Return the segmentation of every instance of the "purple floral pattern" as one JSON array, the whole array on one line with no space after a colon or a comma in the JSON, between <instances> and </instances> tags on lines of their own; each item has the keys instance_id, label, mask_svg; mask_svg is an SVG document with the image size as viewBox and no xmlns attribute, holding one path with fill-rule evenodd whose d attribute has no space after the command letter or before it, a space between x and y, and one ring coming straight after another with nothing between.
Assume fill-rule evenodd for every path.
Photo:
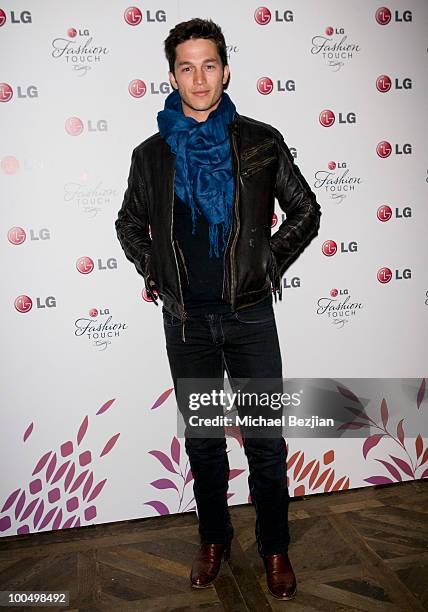
<instances>
[{"instance_id":1,"label":"purple floral pattern","mask_svg":"<svg viewBox=\"0 0 428 612\"><path fill-rule=\"evenodd\" d=\"M93 468L95 461L95 452L83 447L83 442L89 426L89 419L86 415L77 432L75 440L68 440L43 454L37 461L28 483L12 491L2 505L0 511L0 532L4 535L23 534L40 531L47 529L51 530L75 527L91 523L97 515L96 501L107 481L106 477L95 484ZM118 432L106 442L99 456L103 457L113 449L120 435ZM23 442L28 444L34 429L33 421L26 429L23 435ZM113 399L102 405L95 415L101 415L108 410L114 401ZM12 526L18 524L15 532Z\"/></svg>"},{"instance_id":2,"label":"purple floral pattern","mask_svg":"<svg viewBox=\"0 0 428 612\"><path fill-rule=\"evenodd\" d=\"M159 450L153 450L149 451L150 455L156 458L166 472L165 476L151 482L150 485L159 491L168 489L176 492L177 500L174 507L170 503L169 506L162 500L157 499L144 502L145 504L155 509L159 515L165 515L196 510L194 497L191 492L192 487L188 486L193 482L193 476L187 459L185 464L181 445L179 440L174 436L171 442L169 454ZM240 469L230 469L229 482L244 472L246 470ZM228 499L234 495L233 491L227 494ZM185 500L187 496L189 498L187 502Z\"/></svg>"},{"instance_id":3,"label":"purple floral pattern","mask_svg":"<svg viewBox=\"0 0 428 612\"><path fill-rule=\"evenodd\" d=\"M387 470L387 475L374 475L364 479L368 483L375 485L392 483L412 479L421 479L428 478L428 467L424 468L428 460L428 447L424 447L424 441L420 432L416 437L413 448L406 439L404 423L405 417L401 419L394 428L389 422L389 413L387 403L384 397L381 402L378 422L365 413L358 397L348 389L338 387L339 392L360 407L346 407L361 421L355 421L343 424L340 428L358 428L371 427L380 430L365 439L362 449L363 456L366 461L370 452L380 444L382 440L391 440L397 447L397 454L389 454L388 459L374 458ZM426 391L426 381L424 377L421 382L415 399L417 410L420 410Z\"/></svg>"}]
</instances>

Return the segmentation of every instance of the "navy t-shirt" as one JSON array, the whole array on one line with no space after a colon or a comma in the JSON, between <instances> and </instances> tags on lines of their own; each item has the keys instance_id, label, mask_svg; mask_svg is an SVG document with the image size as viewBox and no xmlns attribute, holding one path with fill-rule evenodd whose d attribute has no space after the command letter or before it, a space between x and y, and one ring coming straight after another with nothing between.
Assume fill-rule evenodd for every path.
<instances>
[{"instance_id":1,"label":"navy t-shirt","mask_svg":"<svg viewBox=\"0 0 428 612\"><path fill-rule=\"evenodd\" d=\"M219 248L219 258L214 255L210 258L209 249L209 225L203 213L196 215L196 232L192 235L192 218L190 208L175 194L173 217L173 233L176 244L177 257L181 259L179 263L183 298L186 311L191 315L201 314L211 312L227 313L232 311L231 305L222 300L224 265L224 252ZM219 246L222 246L222 234L220 229Z\"/></svg>"}]
</instances>

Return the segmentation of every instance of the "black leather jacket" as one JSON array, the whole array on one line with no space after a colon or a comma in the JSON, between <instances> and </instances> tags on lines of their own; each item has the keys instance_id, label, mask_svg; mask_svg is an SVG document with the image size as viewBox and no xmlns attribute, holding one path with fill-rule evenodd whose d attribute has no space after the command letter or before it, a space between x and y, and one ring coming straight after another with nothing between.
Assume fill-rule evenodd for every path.
<instances>
[{"instance_id":1,"label":"black leather jacket","mask_svg":"<svg viewBox=\"0 0 428 612\"><path fill-rule=\"evenodd\" d=\"M224 257L223 299L237 310L260 301L272 292L282 300L282 275L318 233L321 211L315 196L296 164L280 132L268 124L237 114L233 123L229 126L235 183L233 221ZM163 301L165 309L182 319L182 337L185 342L184 327L186 316L182 295L182 282L185 272L185 262L181 251L173 236L173 217L175 156L158 132L133 149L127 189L115 224L117 235L126 256L144 278L146 290L156 306L158 297ZM275 197L287 218L271 237L271 228Z\"/></svg>"}]
</instances>

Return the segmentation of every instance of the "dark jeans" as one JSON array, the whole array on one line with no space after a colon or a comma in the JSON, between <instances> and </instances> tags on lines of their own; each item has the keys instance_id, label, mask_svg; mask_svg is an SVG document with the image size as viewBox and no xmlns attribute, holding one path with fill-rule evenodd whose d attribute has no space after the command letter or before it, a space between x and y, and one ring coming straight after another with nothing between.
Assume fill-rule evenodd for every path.
<instances>
[{"instance_id":1,"label":"dark jeans","mask_svg":"<svg viewBox=\"0 0 428 612\"><path fill-rule=\"evenodd\" d=\"M228 314L210 313L186 320L186 342L182 341L180 320L163 308L164 327L168 357L177 398L177 380L181 378L218 378L222 380L226 369L230 383L235 378L282 378L282 363L271 295L263 301ZM256 525L255 529L258 551L261 556L287 552L290 539L288 528L288 510L289 496L287 484L285 439L280 435L274 438L265 438L242 437L249 468L248 484L256 514ZM203 543L225 543L232 539L234 531L230 518L227 499L229 467L225 436L221 438L190 438L186 436L185 446L194 479L193 488L198 511L200 536Z\"/></svg>"}]
</instances>

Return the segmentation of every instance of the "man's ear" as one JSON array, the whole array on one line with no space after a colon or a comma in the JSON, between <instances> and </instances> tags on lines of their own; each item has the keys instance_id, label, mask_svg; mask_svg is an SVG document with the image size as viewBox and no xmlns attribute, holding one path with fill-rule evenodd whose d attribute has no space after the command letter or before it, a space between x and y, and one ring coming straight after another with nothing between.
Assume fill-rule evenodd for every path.
<instances>
[{"instance_id":1,"label":"man's ear","mask_svg":"<svg viewBox=\"0 0 428 612\"><path fill-rule=\"evenodd\" d=\"M172 87L176 90L178 89L178 85L174 75L170 70L168 73L169 81Z\"/></svg>"},{"instance_id":2,"label":"man's ear","mask_svg":"<svg viewBox=\"0 0 428 612\"><path fill-rule=\"evenodd\" d=\"M227 82L229 78L230 74L230 70L229 65L225 65L223 69L223 84L224 86Z\"/></svg>"}]
</instances>

